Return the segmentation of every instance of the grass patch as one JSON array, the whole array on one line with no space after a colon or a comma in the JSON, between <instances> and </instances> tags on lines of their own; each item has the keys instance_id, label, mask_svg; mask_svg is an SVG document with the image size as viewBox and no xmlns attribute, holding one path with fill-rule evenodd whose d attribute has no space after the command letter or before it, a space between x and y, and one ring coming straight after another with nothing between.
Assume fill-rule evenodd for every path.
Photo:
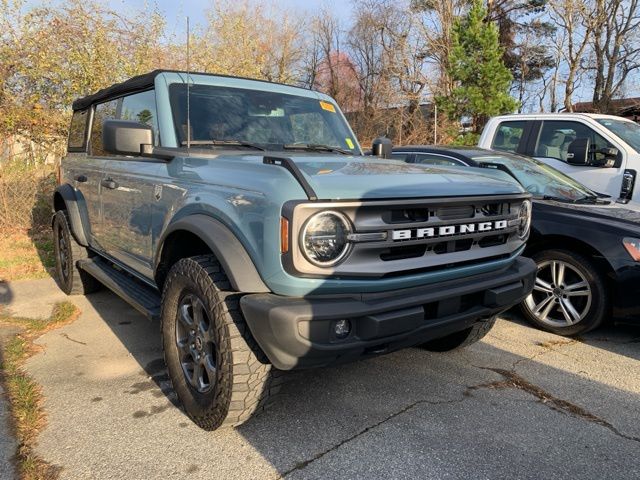
<instances>
[{"instance_id":1,"label":"grass patch","mask_svg":"<svg viewBox=\"0 0 640 480\"><path fill-rule=\"evenodd\" d=\"M10 404L18 446L16 458L19 477L24 480L45 480L57 478L57 470L34 454L34 448L38 433L46 423L46 419L42 404L43 400L40 386L24 371L24 363L37 349L33 341L45 332L71 322L76 319L80 312L76 306L69 302L56 303L49 319L36 319L13 317L0 313L0 323L18 326L23 330L5 343L1 358L2 362L1 367L5 387Z\"/></svg>"},{"instance_id":2,"label":"grass patch","mask_svg":"<svg viewBox=\"0 0 640 480\"><path fill-rule=\"evenodd\" d=\"M44 278L51 275L55 267L55 262L53 241L50 228L42 227L28 231L24 230L17 230L9 232L5 232L0 235L0 280L11 281L26 279Z\"/></svg>"}]
</instances>

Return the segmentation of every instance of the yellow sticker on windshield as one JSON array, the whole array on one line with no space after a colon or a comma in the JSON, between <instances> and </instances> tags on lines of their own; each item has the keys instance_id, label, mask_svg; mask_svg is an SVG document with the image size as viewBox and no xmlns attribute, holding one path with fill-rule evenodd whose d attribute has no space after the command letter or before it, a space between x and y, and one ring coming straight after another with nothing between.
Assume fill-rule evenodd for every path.
<instances>
[{"instance_id":1,"label":"yellow sticker on windshield","mask_svg":"<svg viewBox=\"0 0 640 480\"><path fill-rule=\"evenodd\" d=\"M345 141L349 149L354 149L354 144L351 138L347 137L346 139L345 137Z\"/></svg>"},{"instance_id":2,"label":"yellow sticker on windshield","mask_svg":"<svg viewBox=\"0 0 640 480\"><path fill-rule=\"evenodd\" d=\"M319 102L322 109L330 112L335 113L336 111L335 106L332 104L328 102L324 101L321 101Z\"/></svg>"}]
</instances>

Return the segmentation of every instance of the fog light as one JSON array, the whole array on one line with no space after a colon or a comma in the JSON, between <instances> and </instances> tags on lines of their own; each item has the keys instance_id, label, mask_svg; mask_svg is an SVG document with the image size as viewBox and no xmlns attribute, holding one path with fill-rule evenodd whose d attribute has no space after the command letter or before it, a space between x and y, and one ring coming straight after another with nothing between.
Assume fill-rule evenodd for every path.
<instances>
[{"instance_id":1,"label":"fog light","mask_svg":"<svg viewBox=\"0 0 640 480\"><path fill-rule=\"evenodd\" d=\"M334 328L334 332L337 338L345 338L349 335L351 328L350 320L340 320L335 323Z\"/></svg>"}]
</instances>

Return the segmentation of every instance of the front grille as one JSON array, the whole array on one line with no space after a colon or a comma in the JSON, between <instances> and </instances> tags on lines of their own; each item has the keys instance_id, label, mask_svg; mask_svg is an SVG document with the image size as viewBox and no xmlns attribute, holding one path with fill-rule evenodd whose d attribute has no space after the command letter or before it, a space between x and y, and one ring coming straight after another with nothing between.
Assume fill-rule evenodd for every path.
<instances>
[{"instance_id":1,"label":"front grille","mask_svg":"<svg viewBox=\"0 0 640 480\"><path fill-rule=\"evenodd\" d=\"M462 205L464 206L444 207L440 207L436 209L436 216L441 220L456 220L470 218L474 216L475 209L473 205Z\"/></svg>"},{"instance_id":2,"label":"front grille","mask_svg":"<svg viewBox=\"0 0 640 480\"><path fill-rule=\"evenodd\" d=\"M339 210L350 218L356 234L375 234L369 237L361 236L363 240L376 239L372 241L354 241L349 254L344 261L331 270L318 268L308 263L300 251L299 243L294 241L289 264L295 266L295 273L338 276L342 278L357 277L387 277L414 271L430 271L486 262L488 258L495 258L507 256L519 248L523 243L516 233L520 206L526 195L468 198L403 200L353 203L348 202L306 203L293 206L287 218L292 218L292 234L294 239L307 219L316 212L324 210Z\"/></svg>"}]
</instances>

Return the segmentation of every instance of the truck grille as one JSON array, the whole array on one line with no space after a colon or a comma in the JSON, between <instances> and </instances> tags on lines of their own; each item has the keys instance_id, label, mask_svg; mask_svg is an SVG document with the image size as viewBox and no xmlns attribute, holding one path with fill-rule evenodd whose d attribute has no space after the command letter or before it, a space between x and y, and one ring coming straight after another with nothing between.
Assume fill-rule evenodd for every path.
<instances>
[{"instance_id":1,"label":"truck grille","mask_svg":"<svg viewBox=\"0 0 640 480\"><path fill-rule=\"evenodd\" d=\"M523 200L529 195L509 195L488 197L404 200L361 202L301 203L285 206L283 214L292 221L292 238L296 239L307 218L319 211L330 209L342 211L351 220L355 233L350 253L344 261L331 269L319 268L309 263L301 252L297 241L292 242L291 251L283 263L291 269L290 273L342 277L384 277L406 272L444 269L486 262L488 258L504 258L524 244L517 234L519 210ZM366 233L374 236L357 236Z\"/></svg>"}]
</instances>

